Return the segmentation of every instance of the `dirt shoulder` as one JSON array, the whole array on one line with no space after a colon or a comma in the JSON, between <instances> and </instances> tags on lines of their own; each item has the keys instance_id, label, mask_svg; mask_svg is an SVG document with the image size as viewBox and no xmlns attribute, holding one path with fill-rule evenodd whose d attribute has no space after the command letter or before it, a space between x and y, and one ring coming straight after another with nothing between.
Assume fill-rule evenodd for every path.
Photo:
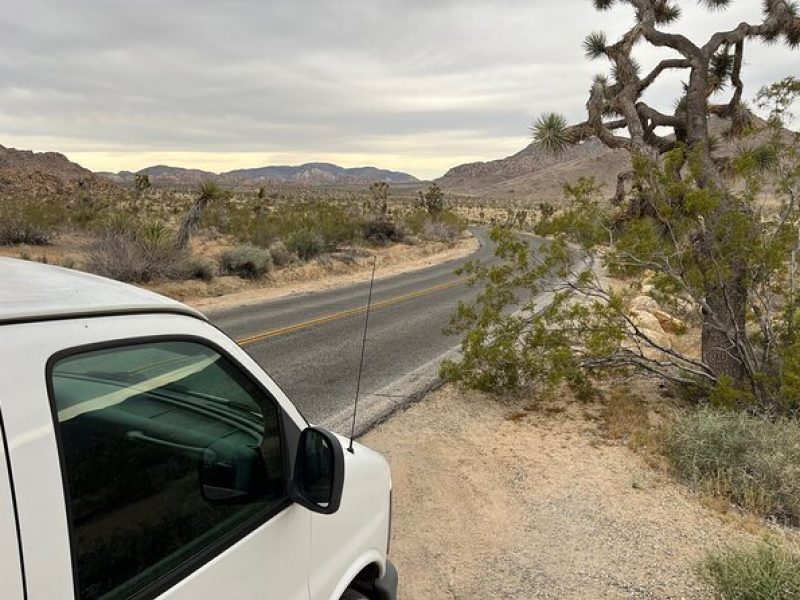
<instances>
[{"instance_id":1,"label":"dirt shoulder","mask_svg":"<svg viewBox=\"0 0 800 600\"><path fill-rule=\"evenodd\" d=\"M601 427L600 408L575 403L551 404L532 410L530 398L504 404L479 393L461 391L448 385L366 434L360 441L386 455L392 466L394 485L394 522L391 555L401 575L401 599L508 598L609 599L613 598L696 599L709 597L694 575L694 565L708 551L723 545L757 540L762 531L746 518L723 515L703 506L686 488L654 469L622 443L609 440Z\"/></svg>"},{"instance_id":2,"label":"dirt shoulder","mask_svg":"<svg viewBox=\"0 0 800 600\"><path fill-rule=\"evenodd\" d=\"M377 257L376 278L382 278L417 270L468 256L480 248L480 242L473 236L467 233L465 237L454 242L428 242L413 246L397 244L381 248L364 249L358 254L324 256L307 263L288 267L273 272L268 280L249 282L236 277L218 277L212 282L192 281L170 282L145 286L152 290L179 300L205 312L246 305L296 294L310 293L344 286L368 280L371 273L373 255Z\"/></svg>"}]
</instances>

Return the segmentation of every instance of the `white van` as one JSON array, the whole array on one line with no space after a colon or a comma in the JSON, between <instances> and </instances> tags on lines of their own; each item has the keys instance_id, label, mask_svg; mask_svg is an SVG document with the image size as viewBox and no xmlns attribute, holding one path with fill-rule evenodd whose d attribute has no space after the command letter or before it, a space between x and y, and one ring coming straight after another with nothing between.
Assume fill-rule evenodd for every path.
<instances>
[{"instance_id":1,"label":"white van","mask_svg":"<svg viewBox=\"0 0 800 600\"><path fill-rule=\"evenodd\" d=\"M172 600L299 599L395 599L398 573L387 559L391 522L391 476L384 458L357 443L351 454L336 435L310 425L263 370L236 344L193 309L147 291L83 273L24 261L0 258L0 599L8 600L168 599Z\"/></svg>"}]
</instances>

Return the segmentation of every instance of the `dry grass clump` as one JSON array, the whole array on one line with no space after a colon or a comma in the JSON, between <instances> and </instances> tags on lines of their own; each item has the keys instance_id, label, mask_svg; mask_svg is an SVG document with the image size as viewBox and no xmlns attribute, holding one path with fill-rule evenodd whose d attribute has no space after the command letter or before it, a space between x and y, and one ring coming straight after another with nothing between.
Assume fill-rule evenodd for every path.
<instances>
[{"instance_id":1,"label":"dry grass clump","mask_svg":"<svg viewBox=\"0 0 800 600\"><path fill-rule=\"evenodd\" d=\"M706 408L685 412L670 427L665 440L665 453L681 478L703 493L724 498L753 513L796 526L800 523L800 423L787 419L769 420L739 412L724 412Z\"/></svg>"},{"instance_id":2,"label":"dry grass clump","mask_svg":"<svg viewBox=\"0 0 800 600\"><path fill-rule=\"evenodd\" d=\"M729 548L709 554L698 568L698 575L716 592L715 597L721 600L793 600L800 599L800 557L768 538L751 547Z\"/></svg>"},{"instance_id":3,"label":"dry grass clump","mask_svg":"<svg viewBox=\"0 0 800 600\"><path fill-rule=\"evenodd\" d=\"M643 396L626 388L616 387L611 389L605 398L601 411L604 433L610 438L624 441L631 449L644 453L653 467L664 462L660 457L663 450L664 436L664 422L655 413L652 403L647 402Z\"/></svg>"},{"instance_id":4,"label":"dry grass clump","mask_svg":"<svg viewBox=\"0 0 800 600\"><path fill-rule=\"evenodd\" d=\"M141 226L111 227L102 232L90 243L87 251L86 270L97 274L124 282L145 283L160 279L174 279L186 277L187 269L186 260L188 255L176 246L172 233L162 222L152 222Z\"/></svg>"}]
</instances>

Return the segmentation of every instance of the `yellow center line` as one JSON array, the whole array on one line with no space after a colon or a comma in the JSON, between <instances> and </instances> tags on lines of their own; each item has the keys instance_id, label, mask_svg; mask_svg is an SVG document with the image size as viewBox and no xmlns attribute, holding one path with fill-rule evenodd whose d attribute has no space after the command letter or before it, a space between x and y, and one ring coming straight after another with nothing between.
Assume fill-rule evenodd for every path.
<instances>
[{"instance_id":1,"label":"yellow center line","mask_svg":"<svg viewBox=\"0 0 800 600\"><path fill-rule=\"evenodd\" d=\"M361 306L317 317L306 321L282 327L241 338L235 341L240 345L248 345L265 339L282 335L301 330L321 324L341 319L350 316L366 312L367 305ZM373 303L371 307L372 311L393 306L402 302L432 294L452 288L466 282L468 278L464 277L448 283L438 285Z\"/></svg>"}]
</instances>

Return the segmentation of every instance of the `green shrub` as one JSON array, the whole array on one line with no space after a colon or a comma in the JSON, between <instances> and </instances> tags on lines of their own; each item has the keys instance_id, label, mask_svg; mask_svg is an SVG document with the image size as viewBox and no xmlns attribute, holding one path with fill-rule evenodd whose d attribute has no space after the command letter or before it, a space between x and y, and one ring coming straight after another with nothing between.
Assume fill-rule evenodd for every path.
<instances>
[{"instance_id":1,"label":"green shrub","mask_svg":"<svg viewBox=\"0 0 800 600\"><path fill-rule=\"evenodd\" d=\"M227 250L222 253L220 257L220 265L222 272L237 275L240 277L254 279L262 276L270 271L273 265L271 256L269 251L250 244L245 244Z\"/></svg>"},{"instance_id":2,"label":"green shrub","mask_svg":"<svg viewBox=\"0 0 800 600\"><path fill-rule=\"evenodd\" d=\"M361 219L338 207L316 202L290 206L285 206L268 214L254 217L252 211L234 210L229 217L225 231L246 243L264 248L268 248L277 241L282 241L290 251L296 252L301 259L307 260L322 253L332 251L343 245L351 244L362 238Z\"/></svg>"},{"instance_id":3,"label":"green shrub","mask_svg":"<svg viewBox=\"0 0 800 600\"><path fill-rule=\"evenodd\" d=\"M276 241L269 246L269 250L273 263L277 267L282 267L291 263L294 257L293 255L282 241Z\"/></svg>"},{"instance_id":4,"label":"green shrub","mask_svg":"<svg viewBox=\"0 0 800 600\"><path fill-rule=\"evenodd\" d=\"M201 280L205 282L213 281L217 274L217 269L215 263L206 257L196 256L191 256L184 263L186 275L188 278Z\"/></svg>"},{"instance_id":5,"label":"green shrub","mask_svg":"<svg viewBox=\"0 0 800 600\"><path fill-rule=\"evenodd\" d=\"M730 548L709 554L698 568L699 577L715 591L715 597L721 600L800 600L800 557L770 540L764 540L752 547L738 548Z\"/></svg>"},{"instance_id":6,"label":"green shrub","mask_svg":"<svg viewBox=\"0 0 800 600\"><path fill-rule=\"evenodd\" d=\"M253 221L249 227L243 229L244 235L238 236L254 245L264 248L268 248L277 241L279 241L281 233L279 224L273 219L267 218L260 218Z\"/></svg>"},{"instance_id":7,"label":"green shrub","mask_svg":"<svg viewBox=\"0 0 800 600\"><path fill-rule=\"evenodd\" d=\"M705 408L685 413L672 425L665 438L666 453L680 476L698 490L723 497L748 510L795 525L800 524L800 423L787 419L771 421L741 412L726 412Z\"/></svg>"},{"instance_id":8,"label":"green shrub","mask_svg":"<svg viewBox=\"0 0 800 600\"><path fill-rule=\"evenodd\" d=\"M418 236L426 239L440 241L450 241L459 237L466 227L466 222L456 214L450 210L446 210L433 216L424 210L415 210L406 219L406 224L409 230Z\"/></svg>"},{"instance_id":9,"label":"green shrub","mask_svg":"<svg viewBox=\"0 0 800 600\"><path fill-rule=\"evenodd\" d=\"M15 201L2 201L0 205L0 245L14 245L18 244L39 245L46 245L50 243L55 235L57 228L65 221L66 211L64 207L53 202Z\"/></svg>"},{"instance_id":10,"label":"green shrub","mask_svg":"<svg viewBox=\"0 0 800 600\"><path fill-rule=\"evenodd\" d=\"M102 214L102 208L96 202L89 198L84 198L72 208L69 214L69 219L71 223L82 229L87 229L99 222Z\"/></svg>"},{"instance_id":11,"label":"green shrub","mask_svg":"<svg viewBox=\"0 0 800 600\"><path fill-rule=\"evenodd\" d=\"M329 249L321 233L312 229L301 228L292 232L285 238L286 245L289 250L296 253L301 260L308 260L320 254Z\"/></svg>"},{"instance_id":12,"label":"green shrub","mask_svg":"<svg viewBox=\"0 0 800 600\"><path fill-rule=\"evenodd\" d=\"M390 242L402 242L405 237L405 231L402 225L384 215L366 220L362 227L362 234L364 239L372 243L383 244Z\"/></svg>"}]
</instances>

